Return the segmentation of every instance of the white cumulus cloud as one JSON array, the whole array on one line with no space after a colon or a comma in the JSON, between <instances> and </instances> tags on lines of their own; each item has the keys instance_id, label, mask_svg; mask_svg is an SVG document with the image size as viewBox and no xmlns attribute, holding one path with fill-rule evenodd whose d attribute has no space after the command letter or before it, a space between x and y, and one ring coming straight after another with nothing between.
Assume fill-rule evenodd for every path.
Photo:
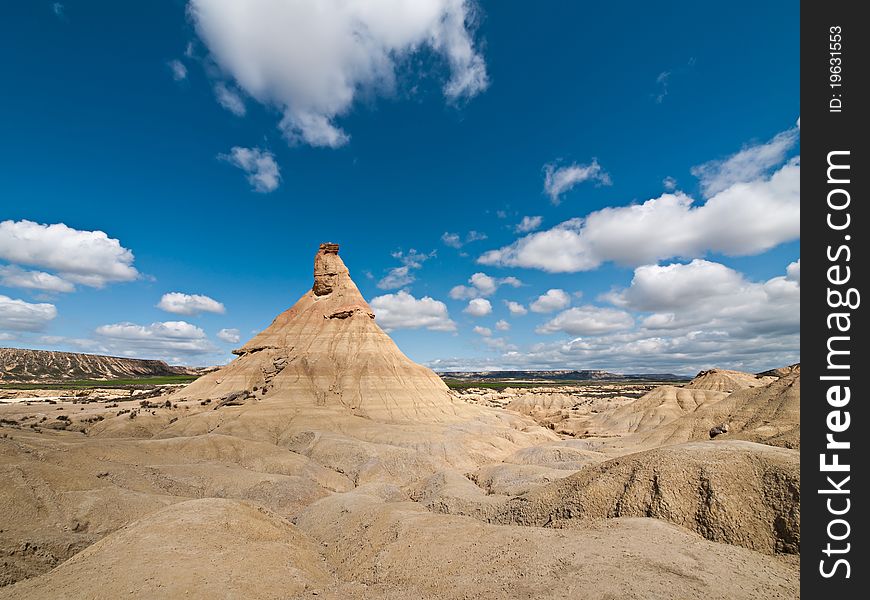
<instances>
[{"instance_id":1,"label":"white cumulus cloud","mask_svg":"<svg viewBox=\"0 0 870 600\"><path fill-rule=\"evenodd\" d=\"M572 272L593 270L606 261L634 267L674 257L692 258L715 252L735 256L756 254L800 237L800 164L794 158L768 178L736 184L720 192L699 206L684 193L668 193L640 204L599 210L583 218L570 219L551 229L530 234L505 247L485 253L478 260L480 264L534 268L550 272Z\"/></svg>"},{"instance_id":2,"label":"white cumulus cloud","mask_svg":"<svg viewBox=\"0 0 870 600\"><path fill-rule=\"evenodd\" d=\"M778 276L764 282L751 282L741 273L719 263L697 259L686 264L650 265L636 268L630 287L605 297L615 305L627 310L650 313L642 323L646 329L661 331L682 331L687 334L696 329L727 332L730 337L781 336L800 335L800 284L789 276Z\"/></svg>"},{"instance_id":3,"label":"white cumulus cloud","mask_svg":"<svg viewBox=\"0 0 870 600\"><path fill-rule=\"evenodd\" d=\"M535 330L539 333L546 333L564 332L569 334L587 336L598 335L631 328L634 324L634 320L630 314L621 310L586 305L565 310L549 321Z\"/></svg>"},{"instance_id":4,"label":"white cumulus cloud","mask_svg":"<svg viewBox=\"0 0 870 600\"><path fill-rule=\"evenodd\" d=\"M492 330L486 327L478 326L473 327L473 332L483 337L492 337Z\"/></svg>"},{"instance_id":5,"label":"white cumulus cloud","mask_svg":"<svg viewBox=\"0 0 870 600\"><path fill-rule=\"evenodd\" d=\"M522 282L518 279L512 276L501 278L495 278L480 272L472 275L468 281L470 286L460 285L454 286L449 293L450 298L459 300L491 296L496 292L500 286L505 285L516 288L521 286Z\"/></svg>"},{"instance_id":6,"label":"white cumulus cloud","mask_svg":"<svg viewBox=\"0 0 870 600\"><path fill-rule=\"evenodd\" d=\"M501 319L503 320L498 320L495 325L495 328L499 331L506 331L510 330L511 326L510 323L505 320Z\"/></svg>"},{"instance_id":7,"label":"white cumulus cloud","mask_svg":"<svg viewBox=\"0 0 870 600\"><path fill-rule=\"evenodd\" d=\"M16 264L46 268L56 272L57 276L66 281L94 287L101 287L110 282L133 281L140 275L133 265L135 255L128 249L123 247L117 239L111 238L103 231L85 231L73 229L62 223L48 225L25 220L17 221L7 220L0 223L0 259Z\"/></svg>"},{"instance_id":8,"label":"white cumulus cloud","mask_svg":"<svg viewBox=\"0 0 870 600\"><path fill-rule=\"evenodd\" d=\"M480 317L488 315L492 312L492 306L489 300L482 298L477 298L470 300L463 312L475 317Z\"/></svg>"},{"instance_id":9,"label":"white cumulus cloud","mask_svg":"<svg viewBox=\"0 0 870 600\"><path fill-rule=\"evenodd\" d=\"M533 312L540 313L549 313L566 308L570 304L571 300L570 295L562 289L549 289L546 293L540 296L530 304L530 308Z\"/></svg>"},{"instance_id":10,"label":"white cumulus cloud","mask_svg":"<svg viewBox=\"0 0 870 600\"><path fill-rule=\"evenodd\" d=\"M151 355L166 356L170 354L189 355L205 354L216 350L202 329L184 321L166 321L143 325L126 322L99 326L95 332L109 348L127 355Z\"/></svg>"},{"instance_id":11,"label":"white cumulus cloud","mask_svg":"<svg viewBox=\"0 0 870 600\"><path fill-rule=\"evenodd\" d=\"M222 154L217 157L241 169L246 173L248 182L256 192L263 193L271 192L278 188L281 180L280 169L271 152L257 148L237 147L232 148L229 154Z\"/></svg>"},{"instance_id":12,"label":"white cumulus cloud","mask_svg":"<svg viewBox=\"0 0 870 600\"><path fill-rule=\"evenodd\" d=\"M225 308L222 303L205 295L189 294L178 292L171 292L163 295L157 305L157 307L167 312L183 315L197 315L205 312L221 314L225 312Z\"/></svg>"},{"instance_id":13,"label":"white cumulus cloud","mask_svg":"<svg viewBox=\"0 0 870 600\"><path fill-rule=\"evenodd\" d=\"M388 294L376 297L371 300L370 304L376 315L376 322L387 331L399 329L416 329L423 328L435 331L456 331L456 324L450 319L447 307L444 303L427 296L418 299L403 289L393 294Z\"/></svg>"},{"instance_id":14,"label":"white cumulus cloud","mask_svg":"<svg viewBox=\"0 0 870 600\"><path fill-rule=\"evenodd\" d=\"M4 295L0 295L0 329L8 329L20 331L38 331L42 329L57 316L57 311L54 305L47 303L31 303L18 299L14 299Z\"/></svg>"},{"instance_id":15,"label":"white cumulus cloud","mask_svg":"<svg viewBox=\"0 0 870 600\"><path fill-rule=\"evenodd\" d=\"M26 270L14 265L0 265L0 285L13 288L30 289L52 292L72 292L75 288L73 284L57 276L46 272Z\"/></svg>"},{"instance_id":16,"label":"white cumulus cloud","mask_svg":"<svg viewBox=\"0 0 870 600\"><path fill-rule=\"evenodd\" d=\"M504 301L512 317L513 316L522 316L528 314L528 309L523 305L517 302L513 301Z\"/></svg>"},{"instance_id":17,"label":"white cumulus cloud","mask_svg":"<svg viewBox=\"0 0 870 600\"><path fill-rule=\"evenodd\" d=\"M359 93L390 93L395 87L397 66L419 51L431 51L446 61L451 74L443 89L445 96L452 101L475 96L488 86L485 62L474 46L472 35L476 6L468 0L374 0L368 1L324 0L248 0L190 0L188 11L198 33L221 70L249 95L264 104L277 107L283 115L279 126L289 142L336 148L348 142L349 136L336 123L336 119L348 113Z\"/></svg>"}]
</instances>

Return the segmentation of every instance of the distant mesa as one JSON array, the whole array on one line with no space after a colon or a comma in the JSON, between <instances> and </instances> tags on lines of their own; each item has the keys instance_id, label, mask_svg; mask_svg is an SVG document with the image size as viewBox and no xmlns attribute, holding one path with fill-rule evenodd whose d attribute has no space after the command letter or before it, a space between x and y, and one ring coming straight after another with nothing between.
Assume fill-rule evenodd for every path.
<instances>
[{"instance_id":1,"label":"distant mesa","mask_svg":"<svg viewBox=\"0 0 870 600\"><path fill-rule=\"evenodd\" d=\"M184 375L199 375L203 370L179 366L171 366L160 360L137 359L80 353L10 348L0 348L0 383L49 383L88 379L117 379L158 377Z\"/></svg>"}]
</instances>

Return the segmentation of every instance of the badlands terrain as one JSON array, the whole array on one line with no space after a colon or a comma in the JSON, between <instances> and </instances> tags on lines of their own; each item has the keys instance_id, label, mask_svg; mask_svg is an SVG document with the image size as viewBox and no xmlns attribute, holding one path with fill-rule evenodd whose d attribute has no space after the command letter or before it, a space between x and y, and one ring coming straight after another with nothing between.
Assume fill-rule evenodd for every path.
<instances>
[{"instance_id":1,"label":"badlands terrain","mask_svg":"<svg viewBox=\"0 0 870 600\"><path fill-rule=\"evenodd\" d=\"M377 599L544 598L795 598L799 596L800 504L800 365L758 375L718 370L703 372L689 383L629 382L491 388L471 384L452 392L434 372L410 361L378 326L376 316L358 291L333 244L323 244L315 257L313 289L239 350L235 361L188 384L147 397L86 395L58 400L0 401L0 598L373 598Z\"/></svg>"}]
</instances>

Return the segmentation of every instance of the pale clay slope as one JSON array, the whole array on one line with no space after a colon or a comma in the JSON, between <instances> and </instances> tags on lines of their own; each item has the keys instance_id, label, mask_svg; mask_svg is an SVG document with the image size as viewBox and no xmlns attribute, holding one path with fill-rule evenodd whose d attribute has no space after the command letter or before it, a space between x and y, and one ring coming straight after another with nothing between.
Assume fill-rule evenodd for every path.
<instances>
[{"instance_id":1,"label":"pale clay slope","mask_svg":"<svg viewBox=\"0 0 870 600\"><path fill-rule=\"evenodd\" d=\"M650 448L671 444L710 439L712 428L726 426L727 432L720 435L715 439L741 439L794 449L800 449L800 367L798 366L787 375L762 386L745 388L725 396L718 401L704 404L678 418L664 422L659 427L637 432L633 435L621 439L613 446L620 446L623 450L630 449Z\"/></svg>"},{"instance_id":2,"label":"pale clay slope","mask_svg":"<svg viewBox=\"0 0 870 600\"><path fill-rule=\"evenodd\" d=\"M4 583L32 577L0 592L0 598L312 597L343 598L671 598L675 588L686 598L793 598L799 596L796 560L768 552L797 552L795 524L799 522L799 481L794 478L798 452L742 442L709 441L631 454L651 443L656 431L666 444L700 438L708 419L726 414L735 425L726 437L792 436L800 379L744 390L731 405L726 392L704 389L657 392L612 409L596 402L599 423L620 427L618 437L563 439L516 412L478 406L454 398L436 375L406 358L379 327L333 247L326 244L316 256L314 289L240 350L240 358L170 397L171 406L139 410L135 418L104 409L107 419L88 425L88 434L2 427L0 469L7 484L0 489L0 571ZM63 404L61 413L77 418L100 409ZM745 515L745 505L764 506L756 515Z\"/></svg>"},{"instance_id":3,"label":"pale clay slope","mask_svg":"<svg viewBox=\"0 0 870 600\"><path fill-rule=\"evenodd\" d=\"M525 527L488 525L466 518L432 514L415 503L391 500L398 490L358 490L324 499L300 515L295 526L279 516L248 503L216 499L195 500L174 505L122 528L42 577L0 590L0 598L32 599L51 598L275 598L385 599L540 598L640 599L673 597L673 589L680 589L680 598L795 598L798 593L794 562L760 555L744 549L708 542L680 529L652 519L611 520L594 524L583 530L560 531Z\"/></svg>"},{"instance_id":4,"label":"pale clay slope","mask_svg":"<svg viewBox=\"0 0 870 600\"><path fill-rule=\"evenodd\" d=\"M686 387L692 389L710 390L728 392L728 393L748 388L763 386L775 381L778 377L757 375L738 371L722 369L712 369L698 374Z\"/></svg>"},{"instance_id":5,"label":"pale clay slope","mask_svg":"<svg viewBox=\"0 0 870 600\"><path fill-rule=\"evenodd\" d=\"M55 599L104 598L279 598L292 597L306 590L322 588L331 581L331 576L315 542L277 515L249 503L214 498L178 503L124 527L71 558L47 575L0 590L0 598L34 599L51 597Z\"/></svg>"}]
</instances>

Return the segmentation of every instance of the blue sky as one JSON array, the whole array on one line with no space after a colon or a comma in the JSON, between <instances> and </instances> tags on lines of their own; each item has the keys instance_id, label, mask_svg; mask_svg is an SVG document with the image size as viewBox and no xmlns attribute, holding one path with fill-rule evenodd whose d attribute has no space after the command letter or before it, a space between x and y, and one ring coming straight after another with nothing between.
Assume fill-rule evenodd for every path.
<instances>
[{"instance_id":1,"label":"blue sky","mask_svg":"<svg viewBox=\"0 0 870 600\"><path fill-rule=\"evenodd\" d=\"M322 3L257 0L246 6L227 0L134 3L69 1L6 3L0 9L0 52L7 57L0 96L0 344L161 358L187 364L216 364L310 288L313 255L320 241L336 241L361 290L401 348L414 359L438 368L608 368L616 371L689 373L716 365L757 371L799 360L799 97L798 6L783 2L631 4L426 2ZM511 314L506 301L520 303L528 314Z\"/></svg>"}]
</instances>

